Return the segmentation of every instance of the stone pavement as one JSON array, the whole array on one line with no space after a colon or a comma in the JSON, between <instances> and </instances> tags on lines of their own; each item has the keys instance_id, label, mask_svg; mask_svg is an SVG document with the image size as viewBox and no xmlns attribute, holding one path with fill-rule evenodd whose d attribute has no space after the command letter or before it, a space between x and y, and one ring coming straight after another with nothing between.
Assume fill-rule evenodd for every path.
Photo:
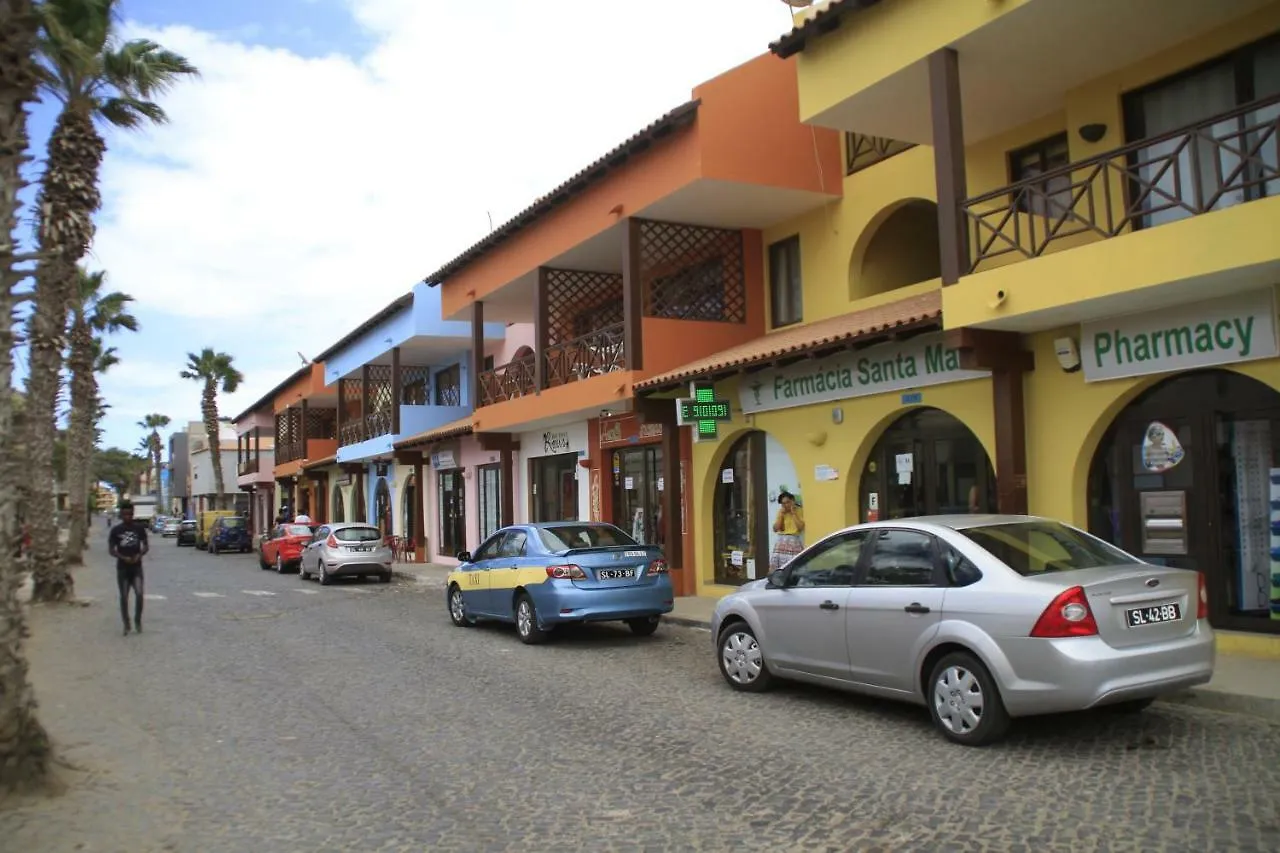
<instances>
[{"instance_id":1,"label":"stone pavement","mask_svg":"<svg viewBox=\"0 0 1280 853\"><path fill-rule=\"evenodd\" d=\"M453 628L437 581L319 585L258 570L254 558L161 548L148 566L146 634L122 638L112 597L113 573L101 561L78 573L77 588L96 603L88 608L34 607L31 653L42 718L68 764L65 796L10 802L0 809L0 847L5 851L88 851L220 851L693 850L1275 851L1280 842L1280 727L1263 719L1165 704L1137 717L1087 714L1022 721L1005 742L983 750L955 748L936 736L922 710L798 686L750 697L727 689L716 670L707 632L669 624L645 640L610 626L566 632L542 647L523 647L507 627Z\"/></svg>"}]
</instances>

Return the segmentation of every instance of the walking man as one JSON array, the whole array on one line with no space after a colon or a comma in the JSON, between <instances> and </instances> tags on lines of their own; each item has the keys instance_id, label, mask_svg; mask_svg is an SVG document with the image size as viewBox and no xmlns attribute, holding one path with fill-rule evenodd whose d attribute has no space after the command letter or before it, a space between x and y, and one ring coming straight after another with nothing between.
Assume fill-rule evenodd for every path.
<instances>
[{"instance_id":1,"label":"walking man","mask_svg":"<svg viewBox=\"0 0 1280 853\"><path fill-rule=\"evenodd\" d=\"M141 633L144 590L142 559L149 550L147 525L134 521L132 504L122 503L119 509L121 522L111 529L109 536L109 553L117 559L117 576L120 606L124 636L129 635L131 628ZM135 593L134 618L132 626L129 619L128 598L130 588Z\"/></svg>"}]
</instances>

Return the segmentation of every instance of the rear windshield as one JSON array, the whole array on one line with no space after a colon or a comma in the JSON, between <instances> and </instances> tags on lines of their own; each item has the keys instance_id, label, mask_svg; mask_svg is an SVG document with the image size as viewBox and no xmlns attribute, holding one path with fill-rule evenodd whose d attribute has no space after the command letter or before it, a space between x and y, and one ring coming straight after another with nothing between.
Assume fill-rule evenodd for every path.
<instances>
[{"instance_id":1,"label":"rear windshield","mask_svg":"<svg viewBox=\"0 0 1280 853\"><path fill-rule=\"evenodd\" d=\"M574 548L616 546L634 546L638 543L618 528L607 524L583 524L581 525L560 525L550 528L539 528L539 533L545 547L553 552Z\"/></svg>"},{"instance_id":2,"label":"rear windshield","mask_svg":"<svg viewBox=\"0 0 1280 853\"><path fill-rule=\"evenodd\" d=\"M290 524L285 526L284 535L291 536L312 535L312 528L304 524Z\"/></svg>"},{"instance_id":3,"label":"rear windshield","mask_svg":"<svg viewBox=\"0 0 1280 853\"><path fill-rule=\"evenodd\" d=\"M334 533L335 537L340 541L355 542L367 542L380 540L383 537L381 531L375 527L350 527L337 529Z\"/></svg>"},{"instance_id":4,"label":"rear windshield","mask_svg":"<svg viewBox=\"0 0 1280 853\"><path fill-rule=\"evenodd\" d=\"M988 551L1022 576L1030 576L1053 572L1069 571L1116 565L1134 565L1141 561L1093 537L1057 522L1033 522L1019 522L963 529L961 533Z\"/></svg>"},{"instance_id":5,"label":"rear windshield","mask_svg":"<svg viewBox=\"0 0 1280 853\"><path fill-rule=\"evenodd\" d=\"M244 521L242 518L228 517L224 517L221 521L222 526L225 528L236 528L244 525Z\"/></svg>"}]
</instances>

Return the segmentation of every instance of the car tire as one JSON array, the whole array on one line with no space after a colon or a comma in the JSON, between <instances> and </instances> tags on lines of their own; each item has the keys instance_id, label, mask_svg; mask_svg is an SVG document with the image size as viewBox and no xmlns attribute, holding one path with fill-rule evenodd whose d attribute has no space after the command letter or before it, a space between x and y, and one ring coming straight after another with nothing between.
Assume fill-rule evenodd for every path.
<instances>
[{"instance_id":1,"label":"car tire","mask_svg":"<svg viewBox=\"0 0 1280 853\"><path fill-rule=\"evenodd\" d=\"M634 635L641 637L645 637L652 636L658 629L661 619L657 616L635 618L626 620L626 623Z\"/></svg>"},{"instance_id":2,"label":"car tire","mask_svg":"<svg viewBox=\"0 0 1280 853\"><path fill-rule=\"evenodd\" d=\"M260 569L264 570L268 570L272 567L267 561L264 554L261 552L259 552L259 557Z\"/></svg>"},{"instance_id":3,"label":"car tire","mask_svg":"<svg viewBox=\"0 0 1280 853\"><path fill-rule=\"evenodd\" d=\"M380 575L379 578L380 582L384 584L389 584L392 580L394 573L388 572Z\"/></svg>"},{"instance_id":4,"label":"car tire","mask_svg":"<svg viewBox=\"0 0 1280 853\"><path fill-rule=\"evenodd\" d=\"M282 575L286 573L286 569L281 555L278 552L277 555L274 568L277 573Z\"/></svg>"},{"instance_id":5,"label":"car tire","mask_svg":"<svg viewBox=\"0 0 1280 853\"><path fill-rule=\"evenodd\" d=\"M318 565L317 581L323 586L331 585L333 581L333 577L326 570L322 561Z\"/></svg>"},{"instance_id":6,"label":"car tire","mask_svg":"<svg viewBox=\"0 0 1280 853\"><path fill-rule=\"evenodd\" d=\"M305 570L304 566L304 562L300 559L298 568L299 578L301 580L309 580L310 576Z\"/></svg>"},{"instance_id":7,"label":"car tire","mask_svg":"<svg viewBox=\"0 0 1280 853\"><path fill-rule=\"evenodd\" d=\"M517 634L522 643L533 645L541 643L547 639L548 633L539 626L536 608L532 599L527 593L521 593L516 602L515 613Z\"/></svg>"},{"instance_id":8,"label":"car tire","mask_svg":"<svg viewBox=\"0 0 1280 853\"><path fill-rule=\"evenodd\" d=\"M725 626L720 633L717 645L717 661L722 675L732 689L746 692L763 692L774 686L775 678L768 668L759 642L750 626L746 622L738 621Z\"/></svg>"},{"instance_id":9,"label":"car tire","mask_svg":"<svg viewBox=\"0 0 1280 853\"><path fill-rule=\"evenodd\" d=\"M456 583L449 587L447 602L451 622L457 627L472 627L476 625L476 619L468 614L465 605L460 588Z\"/></svg>"},{"instance_id":10,"label":"car tire","mask_svg":"<svg viewBox=\"0 0 1280 853\"><path fill-rule=\"evenodd\" d=\"M967 746L983 746L1000 739L1008 729L1010 720L993 677L982 662L969 652L953 652L938 660L931 670L924 694L934 724L945 737L955 743Z\"/></svg>"},{"instance_id":11,"label":"car tire","mask_svg":"<svg viewBox=\"0 0 1280 853\"><path fill-rule=\"evenodd\" d=\"M1140 699L1129 700L1104 706L1100 709L1110 713L1120 715L1131 715L1140 713L1146 710L1155 702L1155 698L1144 698Z\"/></svg>"}]
</instances>

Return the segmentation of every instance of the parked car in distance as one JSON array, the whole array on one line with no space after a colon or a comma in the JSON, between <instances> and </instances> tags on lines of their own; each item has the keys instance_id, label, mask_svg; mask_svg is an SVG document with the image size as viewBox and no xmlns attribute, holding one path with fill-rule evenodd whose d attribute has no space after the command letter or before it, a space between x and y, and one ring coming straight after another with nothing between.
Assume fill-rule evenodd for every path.
<instances>
[{"instance_id":1,"label":"parked car in distance","mask_svg":"<svg viewBox=\"0 0 1280 853\"><path fill-rule=\"evenodd\" d=\"M233 510L206 510L197 514L197 528L196 547L202 550L208 547L212 526L219 517L233 517L238 514Z\"/></svg>"},{"instance_id":2,"label":"parked car in distance","mask_svg":"<svg viewBox=\"0 0 1280 853\"><path fill-rule=\"evenodd\" d=\"M315 534L315 527L307 524L292 523L276 526L265 534L259 550L261 569L274 568L279 574L299 569L304 548L312 542Z\"/></svg>"},{"instance_id":3,"label":"parked car in distance","mask_svg":"<svg viewBox=\"0 0 1280 853\"><path fill-rule=\"evenodd\" d=\"M249 553L252 549L251 538L248 531L247 519L237 516L222 516L215 519L210 529L208 541L208 550L210 554L216 555L227 552Z\"/></svg>"},{"instance_id":4,"label":"parked car in distance","mask_svg":"<svg viewBox=\"0 0 1280 853\"><path fill-rule=\"evenodd\" d=\"M365 576L375 575L384 583L389 583L393 575L393 554L378 527L364 523L332 523L318 526L312 541L303 551L299 565L299 573L303 580L315 576L322 585L329 585L336 577Z\"/></svg>"},{"instance_id":5,"label":"parked car in distance","mask_svg":"<svg viewBox=\"0 0 1280 853\"><path fill-rule=\"evenodd\" d=\"M856 525L823 538L780 569L723 598L714 610L711 626L721 673L731 687L745 691L762 691L778 678L788 678L926 705L937 728L953 742L977 746L999 739L1013 717L1108 707L1121 711L1142 711L1158 696L1210 681L1215 659L1203 576L1199 572L1151 565L1067 524L1038 517L975 514L916 518Z\"/></svg>"},{"instance_id":6,"label":"parked car in distance","mask_svg":"<svg viewBox=\"0 0 1280 853\"><path fill-rule=\"evenodd\" d=\"M166 538L177 536L181 526L181 520L174 518L166 518L163 524L162 531L162 536Z\"/></svg>"},{"instance_id":7,"label":"parked car in distance","mask_svg":"<svg viewBox=\"0 0 1280 853\"><path fill-rule=\"evenodd\" d=\"M157 515L151 521L150 528L150 532L155 533L162 533L164 529L165 524L168 520L167 516Z\"/></svg>"},{"instance_id":8,"label":"parked car in distance","mask_svg":"<svg viewBox=\"0 0 1280 853\"><path fill-rule=\"evenodd\" d=\"M600 522L556 522L512 526L495 532L472 554L463 551L457 556L461 563L446 579L447 603L451 619L456 626L468 626L483 618L514 623L521 642L539 643L559 624L623 620L636 635L647 636L656 632L661 615L672 610L675 596L661 547L640 544L614 525Z\"/></svg>"},{"instance_id":9,"label":"parked car in distance","mask_svg":"<svg viewBox=\"0 0 1280 853\"><path fill-rule=\"evenodd\" d=\"M197 538L197 521L193 519L185 519L180 522L179 528L176 538L176 545L180 547L186 545L196 546Z\"/></svg>"}]
</instances>

